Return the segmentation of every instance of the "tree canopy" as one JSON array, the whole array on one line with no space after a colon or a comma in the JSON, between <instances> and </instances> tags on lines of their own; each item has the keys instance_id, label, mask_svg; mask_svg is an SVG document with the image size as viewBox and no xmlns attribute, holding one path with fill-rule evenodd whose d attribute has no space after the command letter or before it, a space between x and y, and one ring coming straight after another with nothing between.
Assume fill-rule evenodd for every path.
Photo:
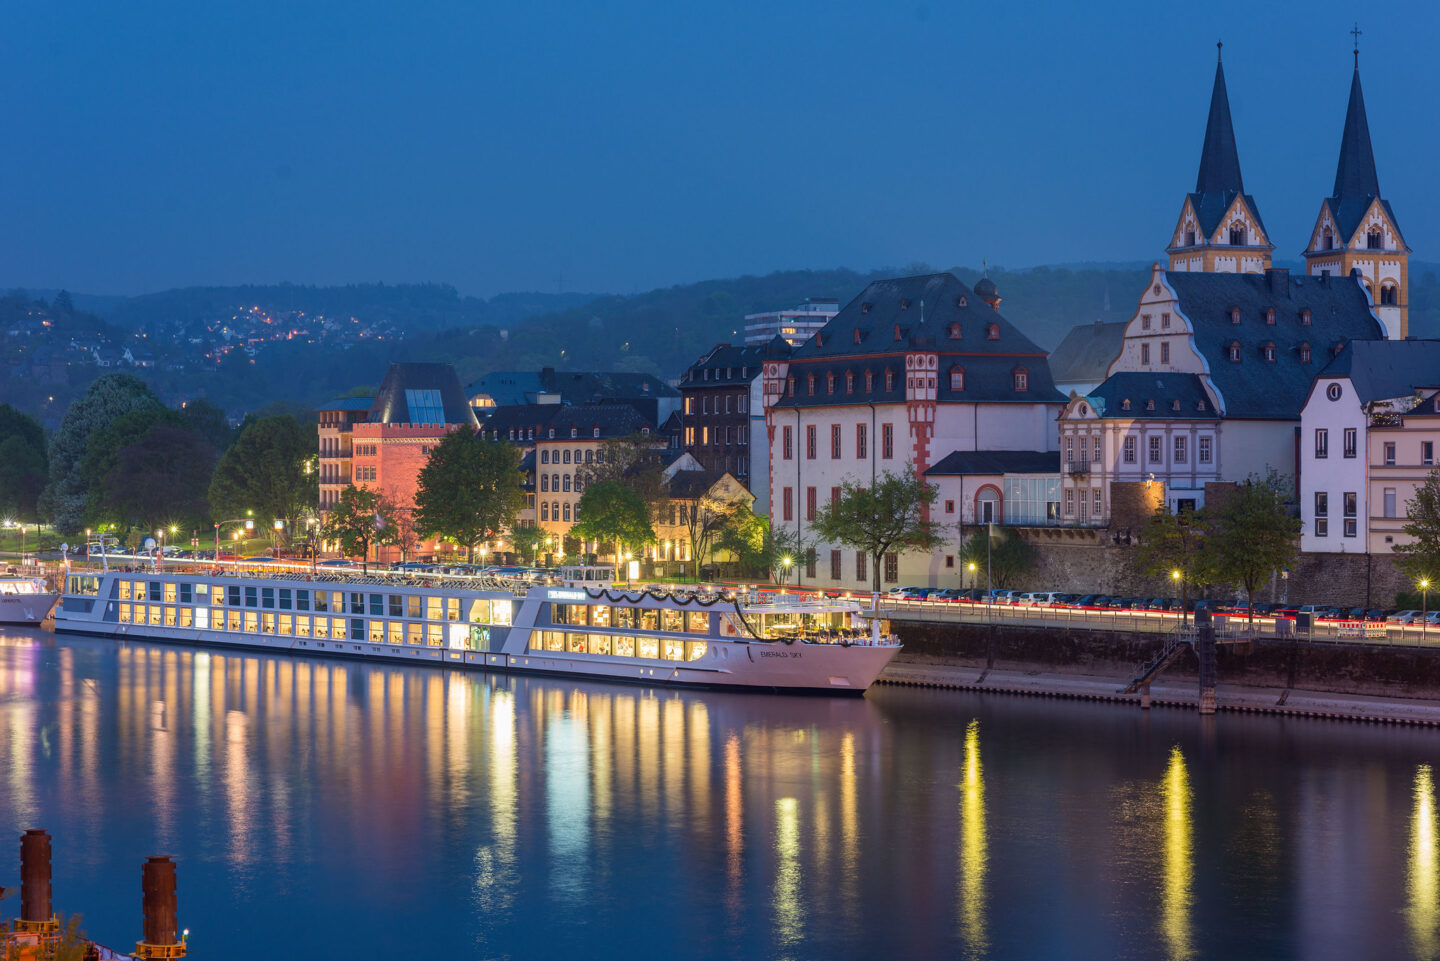
<instances>
[{"instance_id":1,"label":"tree canopy","mask_svg":"<svg viewBox=\"0 0 1440 961\"><path fill-rule=\"evenodd\" d=\"M322 530L322 536L325 540L338 542L345 556L361 556L364 569L368 571L369 550L372 546L391 542L395 536L395 517L386 506L380 493L369 489L348 485L342 491L335 505L331 508Z\"/></svg>"},{"instance_id":2,"label":"tree canopy","mask_svg":"<svg viewBox=\"0 0 1440 961\"><path fill-rule=\"evenodd\" d=\"M316 444L313 433L304 429L291 415L279 415L256 420L243 430L233 445L220 458L209 485L209 499L217 517L244 517L250 510L266 526L277 519L286 521L283 540L287 542L294 531L296 519L315 507L318 501L318 473L312 461L315 456Z\"/></svg>"},{"instance_id":3,"label":"tree canopy","mask_svg":"<svg viewBox=\"0 0 1440 961\"><path fill-rule=\"evenodd\" d=\"M215 456L214 450L197 432L161 420L114 453L113 465L101 480L95 494L98 515L127 526L138 526L147 531L173 527L186 536L207 525L209 514L206 491Z\"/></svg>"},{"instance_id":4,"label":"tree canopy","mask_svg":"<svg viewBox=\"0 0 1440 961\"><path fill-rule=\"evenodd\" d=\"M868 489L848 480L842 482L839 499L822 508L811 526L813 531L825 540L865 552L872 559L873 590L880 591L882 561L885 554L931 549L940 542L936 524L925 518L923 509L934 502L938 492L918 478L911 465L900 474L884 471Z\"/></svg>"},{"instance_id":5,"label":"tree canopy","mask_svg":"<svg viewBox=\"0 0 1440 961\"><path fill-rule=\"evenodd\" d=\"M39 422L7 404L0 404L0 513L9 518L32 520L38 518L38 501L48 479L48 465L44 432Z\"/></svg>"},{"instance_id":6,"label":"tree canopy","mask_svg":"<svg viewBox=\"0 0 1440 961\"><path fill-rule=\"evenodd\" d=\"M1212 554L1207 548L1205 516L1198 512L1173 513L1162 503L1156 509L1142 530L1136 555L1137 567L1147 576L1164 577L1172 581L1180 594L1183 607L1187 607L1192 586L1200 591L1214 580Z\"/></svg>"},{"instance_id":7,"label":"tree canopy","mask_svg":"<svg viewBox=\"0 0 1440 961\"><path fill-rule=\"evenodd\" d=\"M1396 564L1415 584L1425 581L1434 586L1440 573L1440 471L1431 471L1424 482L1416 489L1415 496L1406 502L1406 515L1408 520L1402 529L1411 542L1395 546Z\"/></svg>"},{"instance_id":8,"label":"tree canopy","mask_svg":"<svg viewBox=\"0 0 1440 961\"><path fill-rule=\"evenodd\" d=\"M1004 589L1012 586L1034 567L1036 555L1035 547L1012 531L997 528L991 541L991 528L982 525L965 543L960 558L964 564L975 563L978 580L983 579L990 589Z\"/></svg>"},{"instance_id":9,"label":"tree canopy","mask_svg":"<svg viewBox=\"0 0 1440 961\"><path fill-rule=\"evenodd\" d=\"M467 548L473 554L476 547L494 533L510 529L526 501L519 467L521 450L514 444L488 440L465 426L450 432L432 451L428 461L419 473L414 515L415 528L423 536L439 535Z\"/></svg>"},{"instance_id":10,"label":"tree canopy","mask_svg":"<svg viewBox=\"0 0 1440 961\"><path fill-rule=\"evenodd\" d=\"M580 518L570 532L575 536L607 545L614 545L617 561L622 550L638 551L656 539L649 511L642 497L637 491L618 480L605 480L586 487L576 508Z\"/></svg>"},{"instance_id":11,"label":"tree canopy","mask_svg":"<svg viewBox=\"0 0 1440 961\"><path fill-rule=\"evenodd\" d=\"M1214 498L1204 509L1205 556L1217 583L1237 583L1245 592L1253 614L1254 591L1273 573L1292 563L1297 550L1302 523L1288 503L1291 486L1287 478L1272 471L1265 477L1252 476L1226 495Z\"/></svg>"}]
</instances>

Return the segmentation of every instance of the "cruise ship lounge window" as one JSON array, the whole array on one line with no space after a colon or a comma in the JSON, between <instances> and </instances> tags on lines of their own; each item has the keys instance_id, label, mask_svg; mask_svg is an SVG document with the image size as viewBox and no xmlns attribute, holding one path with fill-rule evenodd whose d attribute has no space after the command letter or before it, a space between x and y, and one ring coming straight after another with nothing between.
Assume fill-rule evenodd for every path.
<instances>
[{"instance_id":1,"label":"cruise ship lounge window","mask_svg":"<svg viewBox=\"0 0 1440 961\"><path fill-rule=\"evenodd\" d=\"M271 609L275 608L274 597L274 589L267 587L261 589L261 607Z\"/></svg>"},{"instance_id":2,"label":"cruise ship lounge window","mask_svg":"<svg viewBox=\"0 0 1440 961\"><path fill-rule=\"evenodd\" d=\"M275 619L276 615L272 613L262 613L261 618L261 633L275 634Z\"/></svg>"},{"instance_id":3,"label":"cruise ship lounge window","mask_svg":"<svg viewBox=\"0 0 1440 961\"><path fill-rule=\"evenodd\" d=\"M193 603L193 593L194 585L188 582L179 584L179 597L180 603L187 604Z\"/></svg>"},{"instance_id":4,"label":"cruise ship lounge window","mask_svg":"<svg viewBox=\"0 0 1440 961\"><path fill-rule=\"evenodd\" d=\"M404 616L403 611L403 595L388 595L388 617L396 618Z\"/></svg>"},{"instance_id":5,"label":"cruise ship lounge window","mask_svg":"<svg viewBox=\"0 0 1440 961\"><path fill-rule=\"evenodd\" d=\"M369 614L373 616L384 616L385 612L385 595L379 594L369 594Z\"/></svg>"},{"instance_id":6,"label":"cruise ship lounge window","mask_svg":"<svg viewBox=\"0 0 1440 961\"><path fill-rule=\"evenodd\" d=\"M668 632L679 632L683 631L683 619L682 612L663 608L660 612L661 616L661 630Z\"/></svg>"},{"instance_id":7,"label":"cruise ship lounge window","mask_svg":"<svg viewBox=\"0 0 1440 961\"><path fill-rule=\"evenodd\" d=\"M611 627L611 607L602 605L596 605L589 608L590 622L592 626Z\"/></svg>"},{"instance_id":8,"label":"cruise ship lounge window","mask_svg":"<svg viewBox=\"0 0 1440 961\"><path fill-rule=\"evenodd\" d=\"M226 585L226 601L229 606L236 607L240 606L241 602L241 588L237 585Z\"/></svg>"},{"instance_id":9,"label":"cruise ship lounge window","mask_svg":"<svg viewBox=\"0 0 1440 961\"><path fill-rule=\"evenodd\" d=\"M258 632L258 612L247 611L244 615L244 631L249 634L253 634Z\"/></svg>"},{"instance_id":10,"label":"cruise ship lounge window","mask_svg":"<svg viewBox=\"0 0 1440 961\"><path fill-rule=\"evenodd\" d=\"M248 586L245 589L245 607L250 608L254 608L258 606L257 588Z\"/></svg>"},{"instance_id":11,"label":"cruise ship lounge window","mask_svg":"<svg viewBox=\"0 0 1440 961\"><path fill-rule=\"evenodd\" d=\"M406 628L407 632L407 643L413 645L419 645L423 643L423 625L418 623L409 623Z\"/></svg>"},{"instance_id":12,"label":"cruise ship lounge window","mask_svg":"<svg viewBox=\"0 0 1440 961\"><path fill-rule=\"evenodd\" d=\"M310 591L306 590L296 590L296 610L301 611L306 611L310 610Z\"/></svg>"},{"instance_id":13,"label":"cruise ship lounge window","mask_svg":"<svg viewBox=\"0 0 1440 961\"><path fill-rule=\"evenodd\" d=\"M366 639L365 620L358 618L352 618L350 621L350 639L362 641Z\"/></svg>"},{"instance_id":14,"label":"cruise ship lounge window","mask_svg":"<svg viewBox=\"0 0 1440 961\"><path fill-rule=\"evenodd\" d=\"M285 588L281 588L278 592L278 607L282 610L289 610L293 609L293 593L291 589Z\"/></svg>"},{"instance_id":15,"label":"cruise ship lounge window","mask_svg":"<svg viewBox=\"0 0 1440 961\"><path fill-rule=\"evenodd\" d=\"M644 609L640 611L640 629L650 631L654 631L659 630L659 611L655 609Z\"/></svg>"},{"instance_id":16,"label":"cruise ship lounge window","mask_svg":"<svg viewBox=\"0 0 1440 961\"><path fill-rule=\"evenodd\" d=\"M287 614L280 614L277 620L277 634L284 636L293 636L293 628L294 616Z\"/></svg>"},{"instance_id":17,"label":"cruise ship lounge window","mask_svg":"<svg viewBox=\"0 0 1440 961\"><path fill-rule=\"evenodd\" d=\"M628 629L632 629L636 627L637 621L637 613L634 608L626 607L617 607L613 609L613 626L617 628Z\"/></svg>"},{"instance_id":18,"label":"cruise ship lounge window","mask_svg":"<svg viewBox=\"0 0 1440 961\"><path fill-rule=\"evenodd\" d=\"M686 612L686 631L690 633L695 633L708 634L710 630L710 621L709 614L704 612Z\"/></svg>"},{"instance_id":19,"label":"cruise ship lounge window","mask_svg":"<svg viewBox=\"0 0 1440 961\"><path fill-rule=\"evenodd\" d=\"M404 624L400 622L392 621L388 623L387 636L387 642L391 644L398 645L404 643Z\"/></svg>"},{"instance_id":20,"label":"cruise ship lounge window","mask_svg":"<svg viewBox=\"0 0 1440 961\"><path fill-rule=\"evenodd\" d=\"M426 612L425 617L427 620L438 621L442 619L442 613L441 598L432 596L425 598L426 604Z\"/></svg>"},{"instance_id":21,"label":"cruise ship lounge window","mask_svg":"<svg viewBox=\"0 0 1440 961\"><path fill-rule=\"evenodd\" d=\"M307 616L296 616L295 623L295 636L300 637L307 637L311 636L311 618Z\"/></svg>"},{"instance_id":22,"label":"cruise ship lounge window","mask_svg":"<svg viewBox=\"0 0 1440 961\"><path fill-rule=\"evenodd\" d=\"M407 610L406 615L408 618L415 619L422 617L422 597L412 595L406 597Z\"/></svg>"}]
</instances>

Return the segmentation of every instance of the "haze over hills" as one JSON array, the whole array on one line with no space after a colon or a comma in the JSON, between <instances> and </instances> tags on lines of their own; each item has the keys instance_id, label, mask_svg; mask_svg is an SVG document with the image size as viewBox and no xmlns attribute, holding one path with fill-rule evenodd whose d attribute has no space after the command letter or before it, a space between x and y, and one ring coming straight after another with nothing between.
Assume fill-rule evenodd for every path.
<instances>
[{"instance_id":1,"label":"haze over hills","mask_svg":"<svg viewBox=\"0 0 1440 961\"><path fill-rule=\"evenodd\" d=\"M0 300L0 333L5 339L7 363L0 384L0 399L36 414L53 427L71 398L106 370L125 370L143 378L170 402L203 395L236 417L277 402L303 410L350 390L373 389L392 360L453 362L465 384L494 369L608 369L642 371L670 380L717 342L741 343L745 314L793 306L810 297L833 297L845 304L874 279L932 272L926 264L861 272L846 269L783 271L673 286L634 295L514 293L485 299L463 296L448 284L315 286L289 285L186 288L127 298L13 292ZM1000 311L1041 347L1052 350L1074 324L1129 318L1148 277L1148 265L1093 264L1077 268L989 269L1003 299ZM1416 337L1440 335L1440 284L1437 264L1415 263L1411 283L1411 329ZM982 273L963 266L952 271L971 286Z\"/></svg>"}]
</instances>

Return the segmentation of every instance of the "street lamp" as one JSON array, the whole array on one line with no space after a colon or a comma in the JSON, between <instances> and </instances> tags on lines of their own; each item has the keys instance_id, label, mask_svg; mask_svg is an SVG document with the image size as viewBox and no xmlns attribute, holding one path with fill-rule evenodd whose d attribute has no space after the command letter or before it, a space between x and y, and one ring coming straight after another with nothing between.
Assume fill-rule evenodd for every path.
<instances>
[{"instance_id":1,"label":"street lamp","mask_svg":"<svg viewBox=\"0 0 1440 961\"><path fill-rule=\"evenodd\" d=\"M1186 608L1187 606L1182 583L1182 573L1179 569L1175 569L1171 573L1172 580L1181 590L1182 595L1180 599L1182 618L1182 625L1186 623L1188 615Z\"/></svg>"},{"instance_id":2,"label":"street lamp","mask_svg":"<svg viewBox=\"0 0 1440 961\"><path fill-rule=\"evenodd\" d=\"M788 583L789 572L792 564L792 558L787 555L782 558L782 584Z\"/></svg>"},{"instance_id":3,"label":"street lamp","mask_svg":"<svg viewBox=\"0 0 1440 961\"><path fill-rule=\"evenodd\" d=\"M967 563L967 568L970 575L971 587L974 587L976 578L977 566L973 560Z\"/></svg>"},{"instance_id":4,"label":"street lamp","mask_svg":"<svg viewBox=\"0 0 1440 961\"><path fill-rule=\"evenodd\" d=\"M1428 611L1427 607L1428 597L1428 578L1422 578L1419 583L1422 590L1422 643L1424 641L1428 624Z\"/></svg>"}]
</instances>

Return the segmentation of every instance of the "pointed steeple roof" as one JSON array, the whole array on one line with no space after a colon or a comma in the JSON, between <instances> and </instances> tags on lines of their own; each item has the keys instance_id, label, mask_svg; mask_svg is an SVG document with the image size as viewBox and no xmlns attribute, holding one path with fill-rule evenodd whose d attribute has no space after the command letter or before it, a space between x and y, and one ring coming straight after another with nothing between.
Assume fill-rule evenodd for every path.
<instances>
[{"instance_id":1,"label":"pointed steeple roof","mask_svg":"<svg viewBox=\"0 0 1440 961\"><path fill-rule=\"evenodd\" d=\"M1222 63L1218 60L1195 192L1189 195L1202 232L1208 237L1213 234L1237 196L1242 196L1263 234L1264 230L1258 207L1250 196L1245 194Z\"/></svg>"},{"instance_id":2,"label":"pointed steeple roof","mask_svg":"<svg viewBox=\"0 0 1440 961\"><path fill-rule=\"evenodd\" d=\"M1358 68L1358 56L1352 80L1333 193L1328 202L1332 216L1343 238L1351 238L1373 201L1380 198L1378 179ZM1388 202L1380 199L1392 224L1398 226Z\"/></svg>"},{"instance_id":3,"label":"pointed steeple roof","mask_svg":"<svg viewBox=\"0 0 1440 961\"><path fill-rule=\"evenodd\" d=\"M1227 194L1243 193L1243 185L1222 64L1218 60L1196 187L1196 193L1203 195L1214 193Z\"/></svg>"}]
</instances>

